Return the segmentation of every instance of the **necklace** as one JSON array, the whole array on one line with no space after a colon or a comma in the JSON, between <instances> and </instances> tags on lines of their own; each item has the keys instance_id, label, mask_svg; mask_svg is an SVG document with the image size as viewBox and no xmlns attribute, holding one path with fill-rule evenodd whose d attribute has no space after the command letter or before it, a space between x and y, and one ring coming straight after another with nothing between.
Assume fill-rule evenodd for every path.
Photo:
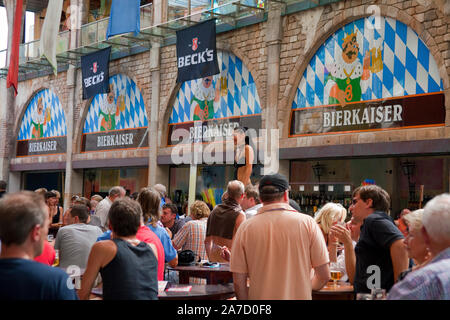
<instances>
[{"instance_id":1,"label":"necklace","mask_svg":"<svg viewBox=\"0 0 450 320\"><path fill-rule=\"evenodd\" d=\"M350 73L349 75L345 69L344 67L343 70L346 76L347 76L346 83L349 84L350 82L350 78L353 73L355 69L353 68L351 72Z\"/></svg>"}]
</instances>

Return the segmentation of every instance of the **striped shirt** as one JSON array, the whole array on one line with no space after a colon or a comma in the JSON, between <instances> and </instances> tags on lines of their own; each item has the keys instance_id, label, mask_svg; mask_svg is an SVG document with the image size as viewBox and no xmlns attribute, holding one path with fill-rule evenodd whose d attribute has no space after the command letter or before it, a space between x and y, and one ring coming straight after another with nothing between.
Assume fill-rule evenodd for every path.
<instances>
[{"instance_id":1,"label":"striped shirt","mask_svg":"<svg viewBox=\"0 0 450 320\"><path fill-rule=\"evenodd\" d=\"M174 247L178 250L192 250L195 254L199 255L202 260L208 260L205 247L204 242L206 235L207 222L207 218L203 218L199 220L191 220L185 223L181 229L177 232L173 240ZM206 279L190 277L188 282L191 284L206 284ZM198 257L195 258L198 260Z\"/></svg>"},{"instance_id":2,"label":"striped shirt","mask_svg":"<svg viewBox=\"0 0 450 320\"><path fill-rule=\"evenodd\" d=\"M207 256L205 247L204 242L206 236L207 218L203 218L199 220L192 220L187 222L183 226L176 234L173 240L174 247L178 250L192 250L195 254L199 255L202 260L207 260Z\"/></svg>"},{"instance_id":3,"label":"striped shirt","mask_svg":"<svg viewBox=\"0 0 450 320\"><path fill-rule=\"evenodd\" d=\"M394 285L390 291L387 298L389 300L450 300L450 248L447 248L436 256L436 257L425 266L410 273L401 281Z\"/></svg>"}]
</instances>

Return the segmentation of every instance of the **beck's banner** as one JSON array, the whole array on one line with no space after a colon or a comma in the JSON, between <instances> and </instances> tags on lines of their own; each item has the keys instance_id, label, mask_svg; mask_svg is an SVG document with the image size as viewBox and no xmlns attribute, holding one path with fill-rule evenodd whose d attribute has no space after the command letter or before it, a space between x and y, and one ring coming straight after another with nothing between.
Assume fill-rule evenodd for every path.
<instances>
[{"instance_id":1,"label":"beck's banner","mask_svg":"<svg viewBox=\"0 0 450 320\"><path fill-rule=\"evenodd\" d=\"M180 83L188 81L218 74L220 72L217 59L216 40L216 27L215 18L198 24L192 27L190 27L176 32L177 40L176 48L177 50L177 59L178 73L177 82Z\"/></svg>"},{"instance_id":2,"label":"beck's banner","mask_svg":"<svg viewBox=\"0 0 450 320\"><path fill-rule=\"evenodd\" d=\"M108 93L110 92L109 85L109 64L111 49L110 47L98 51L81 57L81 61L83 89L83 99L88 99L98 94Z\"/></svg>"}]
</instances>

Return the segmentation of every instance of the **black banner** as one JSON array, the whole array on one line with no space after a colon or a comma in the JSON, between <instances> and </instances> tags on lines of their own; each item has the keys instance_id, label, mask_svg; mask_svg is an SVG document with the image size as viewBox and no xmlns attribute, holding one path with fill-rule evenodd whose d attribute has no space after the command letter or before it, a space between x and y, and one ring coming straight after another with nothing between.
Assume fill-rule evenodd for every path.
<instances>
[{"instance_id":1,"label":"black banner","mask_svg":"<svg viewBox=\"0 0 450 320\"><path fill-rule=\"evenodd\" d=\"M381 129L435 126L445 124L445 106L443 93L437 93L435 94L430 94L392 98L387 99L383 101L370 101L350 103L343 107L339 105L298 109L292 111L290 136L327 133L361 131L367 131Z\"/></svg>"},{"instance_id":2,"label":"black banner","mask_svg":"<svg viewBox=\"0 0 450 320\"><path fill-rule=\"evenodd\" d=\"M224 139L231 137L235 128L240 127L245 127L249 129L249 133L253 132L257 137L259 134L259 129L261 129L261 115L258 115L241 117L218 119L214 119L202 122L201 121L191 122L187 122L179 124L169 124L168 137L168 146L171 146L179 144L186 144L204 142L211 142L217 139Z\"/></svg>"},{"instance_id":3,"label":"black banner","mask_svg":"<svg viewBox=\"0 0 450 320\"><path fill-rule=\"evenodd\" d=\"M82 80L83 92L83 99L88 99L98 94L109 93L109 64L111 49L110 47L98 51L81 57Z\"/></svg>"},{"instance_id":4,"label":"black banner","mask_svg":"<svg viewBox=\"0 0 450 320\"><path fill-rule=\"evenodd\" d=\"M101 132L89 134L84 134L82 138L82 152L93 151L101 151L112 150L129 149L144 148L148 147L148 128L138 128L136 129L130 129L110 131Z\"/></svg>"},{"instance_id":5,"label":"black banner","mask_svg":"<svg viewBox=\"0 0 450 320\"><path fill-rule=\"evenodd\" d=\"M61 137L57 137L37 139L27 140L23 140L17 141L17 157L33 156L40 155L62 154L66 153L66 135Z\"/></svg>"},{"instance_id":6,"label":"black banner","mask_svg":"<svg viewBox=\"0 0 450 320\"><path fill-rule=\"evenodd\" d=\"M177 40L176 48L177 52L177 59L178 73L177 82L179 83L214 75L220 73L217 57L216 42L216 27L215 18L198 24L194 26L176 32Z\"/></svg>"}]
</instances>

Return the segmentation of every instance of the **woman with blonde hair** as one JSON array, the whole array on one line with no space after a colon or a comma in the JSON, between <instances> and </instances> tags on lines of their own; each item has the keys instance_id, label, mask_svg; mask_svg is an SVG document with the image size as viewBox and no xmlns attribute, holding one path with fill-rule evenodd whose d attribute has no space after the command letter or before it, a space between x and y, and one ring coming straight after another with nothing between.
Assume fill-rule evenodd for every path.
<instances>
[{"instance_id":1,"label":"woman with blonde hair","mask_svg":"<svg viewBox=\"0 0 450 320\"><path fill-rule=\"evenodd\" d=\"M196 261L199 256L201 260L208 260L204 242L206 236L207 220L210 213L210 209L205 202L198 200L190 206L190 216L192 219L184 224L182 228L177 232L173 240L174 247L178 250L192 250L196 255ZM190 283L197 284L206 284L205 279L190 277Z\"/></svg>"},{"instance_id":2,"label":"woman with blonde hair","mask_svg":"<svg viewBox=\"0 0 450 320\"><path fill-rule=\"evenodd\" d=\"M173 240L174 247L178 250L191 250L199 256L200 256L202 260L207 260L207 256L204 242L206 235L207 219L210 213L210 210L205 202L198 200L190 206L190 217L193 219L185 223L175 236Z\"/></svg>"},{"instance_id":3,"label":"woman with blonde hair","mask_svg":"<svg viewBox=\"0 0 450 320\"><path fill-rule=\"evenodd\" d=\"M52 219L52 224L62 224L63 220L63 207L60 206L60 202L61 196L60 192L56 190L50 190L56 195L56 199L55 208L51 208L53 218Z\"/></svg>"},{"instance_id":4,"label":"woman with blonde hair","mask_svg":"<svg viewBox=\"0 0 450 320\"><path fill-rule=\"evenodd\" d=\"M330 202L326 204L316 213L314 218L321 230L325 239L325 241L329 246L330 228L335 224L343 224L346 218L347 214L347 210L340 204Z\"/></svg>"}]
</instances>

